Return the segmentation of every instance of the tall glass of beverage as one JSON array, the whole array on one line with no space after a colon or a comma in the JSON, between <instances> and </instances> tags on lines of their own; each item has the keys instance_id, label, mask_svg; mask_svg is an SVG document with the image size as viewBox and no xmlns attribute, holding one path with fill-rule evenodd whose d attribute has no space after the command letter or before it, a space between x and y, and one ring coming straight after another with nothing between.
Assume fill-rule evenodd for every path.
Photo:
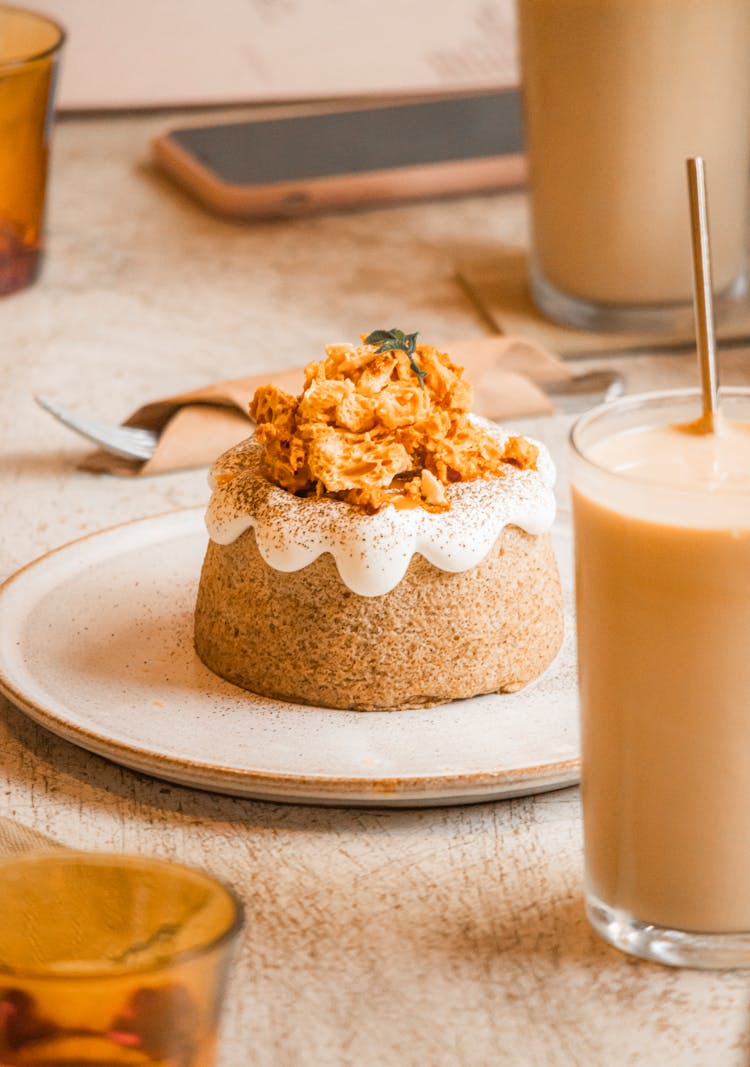
<instances>
[{"instance_id":1,"label":"tall glass of beverage","mask_svg":"<svg viewBox=\"0 0 750 1067\"><path fill-rule=\"evenodd\" d=\"M690 323L692 284L689 233L684 224L684 159L702 155L709 174L714 276L719 297L730 302L744 293L750 122L750 3L738 0L518 0L526 143L529 157L532 228L530 283L535 303L546 316L574 327L616 331L670 330Z\"/></svg>"},{"instance_id":2,"label":"tall glass of beverage","mask_svg":"<svg viewBox=\"0 0 750 1067\"><path fill-rule=\"evenodd\" d=\"M591 923L611 943L628 952L668 964L704 967L750 966L750 450L750 389L722 390L717 433L700 435L684 427L701 412L700 394L692 391L656 393L626 398L583 415L572 431L570 460L575 535L577 613L582 729L582 769L587 911Z\"/></svg>"}]
</instances>

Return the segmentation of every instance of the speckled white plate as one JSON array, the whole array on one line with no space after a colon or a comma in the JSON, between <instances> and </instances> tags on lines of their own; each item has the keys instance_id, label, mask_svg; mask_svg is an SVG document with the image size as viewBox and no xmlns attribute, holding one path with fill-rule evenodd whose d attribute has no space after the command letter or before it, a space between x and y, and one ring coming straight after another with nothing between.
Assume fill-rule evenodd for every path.
<instances>
[{"instance_id":1,"label":"speckled white plate","mask_svg":"<svg viewBox=\"0 0 750 1067\"><path fill-rule=\"evenodd\" d=\"M566 595L566 641L559 657L542 678L519 694L477 697L432 709L385 713L360 713L288 704L251 695L213 675L196 657L192 644L192 611L206 539L201 508L190 508L140 520L96 533L49 553L15 574L0 589L0 689L29 716L63 738L130 768L198 788L262 799L369 806L415 806L474 802L549 790L577 782L579 769L571 581L571 532L567 520L560 518L553 533Z\"/></svg>"}]
</instances>

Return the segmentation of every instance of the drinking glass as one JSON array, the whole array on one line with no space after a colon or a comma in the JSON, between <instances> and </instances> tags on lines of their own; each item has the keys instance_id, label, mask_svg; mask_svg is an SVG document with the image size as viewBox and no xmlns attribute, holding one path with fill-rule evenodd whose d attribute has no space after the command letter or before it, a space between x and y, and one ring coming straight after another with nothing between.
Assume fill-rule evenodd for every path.
<instances>
[{"instance_id":1,"label":"drinking glass","mask_svg":"<svg viewBox=\"0 0 750 1067\"><path fill-rule=\"evenodd\" d=\"M41 14L7 5L0 5L0 295L8 294L29 285L36 279L41 265L45 198L56 74L65 33L57 23Z\"/></svg>"},{"instance_id":2,"label":"drinking glass","mask_svg":"<svg viewBox=\"0 0 750 1067\"><path fill-rule=\"evenodd\" d=\"M685 158L703 156L708 172L714 280L720 304L736 302L746 291L745 267L750 120L750 4L742 0L532 0L518 0L525 133L530 171L531 228L530 283L534 302L545 315L565 325L602 331L663 332L691 327L692 274L685 180Z\"/></svg>"},{"instance_id":3,"label":"drinking glass","mask_svg":"<svg viewBox=\"0 0 750 1067\"><path fill-rule=\"evenodd\" d=\"M168 862L133 856L116 856L60 850L48 853L28 853L0 864L0 1067L112 1067L124 1063L146 1067L209 1067L213 1064L219 1014L231 947L242 925L242 909L232 892L202 872Z\"/></svg>"},{"instance_id":4,"label":"drinking glass","mask_svg":"<svg viewBox=\"0 0 750 1067\"><path fill-rule=\"evenodd\" d=\"M678 430L701 413L700 395L690 390L626 397L585 414L572 429L570 454L576 562L576 597L582 737L582 785L587 914L596 931L622 950L664 963L700 967L750 966L750 462L750 388L720 392L719 440Z\"/></svg>"}]
</instances>

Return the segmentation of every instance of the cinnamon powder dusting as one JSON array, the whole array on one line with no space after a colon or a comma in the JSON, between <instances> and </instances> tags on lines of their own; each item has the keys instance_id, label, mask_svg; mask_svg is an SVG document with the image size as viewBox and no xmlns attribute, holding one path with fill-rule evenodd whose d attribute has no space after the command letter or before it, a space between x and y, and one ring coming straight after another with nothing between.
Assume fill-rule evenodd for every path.
<instances>
[{"instance_id":1,"label":"cinnamon powder dusting","mask_svg":"<svg viewBox=\"0 0 750 1067\"><path fill-rule=\"evenodd\" d=\"M508 464L519 469L537 469L538 448L522 437L512 436L500 441L471 420L472 387L448 355L429 345L417 344L412 358L406 351L366 343L364 334L360 345L339 344L326 347L326 359L307 365L303 393L295 397L270 384L257 389L249 409L256 423L255 440L264 446L265 472L270 481L299 496L323 496L342 500L373 513L390 503L398 507L421 506L434 512L451 508L445 489L452 483L502 477Z\"/></svg>"}]
</instances>

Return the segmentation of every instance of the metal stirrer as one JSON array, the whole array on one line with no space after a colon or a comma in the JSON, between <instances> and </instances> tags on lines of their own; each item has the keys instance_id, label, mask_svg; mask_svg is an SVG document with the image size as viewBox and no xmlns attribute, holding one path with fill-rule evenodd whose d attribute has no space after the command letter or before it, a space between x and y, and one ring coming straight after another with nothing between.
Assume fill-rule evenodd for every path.
<instances>
[{"instance_id":1,"label":"metal stirrer","mask_svg":"<svg viewBox=\"0 0 750 1067\"><path fill-rule=\"evenodd\" d=\"M694 282L694 302L696 337L701 376L702 394L702 416L693 426L695 433L715 433L718 410L718 381L716 357L716 338L714 325L712 279L704 161L702 157L687 158L687 167L690 209Z\"/></svg>"}]
</instances>

